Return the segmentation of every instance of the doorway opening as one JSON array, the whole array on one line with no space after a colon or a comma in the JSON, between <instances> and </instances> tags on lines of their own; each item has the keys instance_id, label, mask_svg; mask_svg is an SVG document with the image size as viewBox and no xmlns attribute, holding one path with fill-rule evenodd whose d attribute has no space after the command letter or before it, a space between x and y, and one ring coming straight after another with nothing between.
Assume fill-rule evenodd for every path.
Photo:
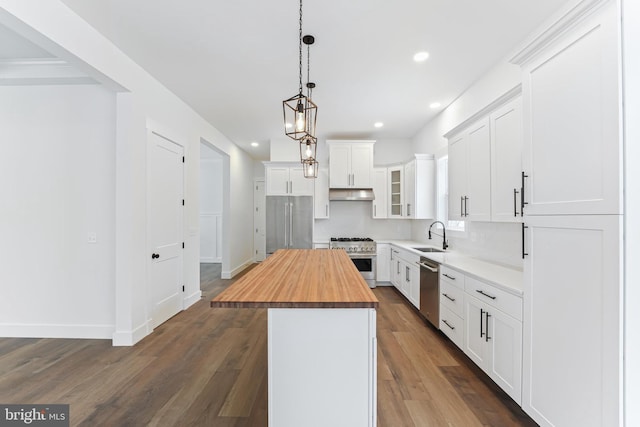
<instances>
[{"instance_id":1,"label":"doorway opening","mask_svg":"<svg viewBox=\"0 0 640 427\"><path fill-rule=\"evenodd\" d=\"M229 238L228 234L229 222L228 216L229 208L229 157L202 138L200 145L199 186L199 210L200 264L201 283L204 278L211 279L219 279L223 271L228 270Z\"/></svg>"}]
</instances>

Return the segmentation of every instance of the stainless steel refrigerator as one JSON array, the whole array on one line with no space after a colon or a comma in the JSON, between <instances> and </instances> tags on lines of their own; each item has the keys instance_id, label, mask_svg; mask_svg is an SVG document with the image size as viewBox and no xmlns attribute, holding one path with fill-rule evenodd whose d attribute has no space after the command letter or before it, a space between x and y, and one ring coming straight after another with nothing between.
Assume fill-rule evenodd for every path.
<instances>
[{"instance_id":1,"label":"stainless steel refrigerator","mask_svg":"<svg viewBox=\"0 0 640 427\"><path fill-rule=\"evenodd\" d=\"M312 196L266 196L266 255L269 256L279 249L312 249L313 217L314 212Z\"/></svg>"}]
</instances>

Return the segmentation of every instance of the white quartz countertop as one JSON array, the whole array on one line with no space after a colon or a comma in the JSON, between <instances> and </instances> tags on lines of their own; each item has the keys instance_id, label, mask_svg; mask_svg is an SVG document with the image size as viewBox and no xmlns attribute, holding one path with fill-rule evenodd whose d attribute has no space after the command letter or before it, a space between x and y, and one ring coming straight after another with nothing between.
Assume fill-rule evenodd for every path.
<instances>
[{"instance_id":1,"label":"white quartz countertop","mask_svg":"<svg viewBox=\"0 0 640 427\"><path fill-rule=\"evenodd\" d=\"M523 272L517 269L480 260L448 249L444 252L422 252L412 248L419 247L432 247L440 249L440 247L419 242L398 240L383 240L377 239L376 243L387 243L400 248L422 256L440 264L457 270L467 275L488 283L514 295L523 296Z\"/></svg>"}]
</instances>

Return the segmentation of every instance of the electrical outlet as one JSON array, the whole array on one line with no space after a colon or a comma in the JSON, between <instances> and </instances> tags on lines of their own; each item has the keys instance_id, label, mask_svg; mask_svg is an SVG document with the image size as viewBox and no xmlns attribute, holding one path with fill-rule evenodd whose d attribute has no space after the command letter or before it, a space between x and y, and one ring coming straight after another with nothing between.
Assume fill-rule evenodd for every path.
<instances>
[{"instance_id":1,"label":"electrical outlet","mask_svg":"<svg viewBox=\"0 0 640 427\"><path fill-rule=\"evenodd\" d=\"M87 241L92 244L97 243L97 234L94 232L89 232L88 234Z\"/></svg>"}]
</instances>

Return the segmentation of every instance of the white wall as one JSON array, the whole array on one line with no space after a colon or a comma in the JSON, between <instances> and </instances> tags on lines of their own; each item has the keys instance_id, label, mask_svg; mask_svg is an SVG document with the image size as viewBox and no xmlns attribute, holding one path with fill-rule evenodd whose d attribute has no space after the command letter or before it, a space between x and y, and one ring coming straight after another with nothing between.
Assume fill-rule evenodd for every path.
<instances>
[{"instance_id":1,"label":"white wall","mask_svg":"<svg viewBox=\"0 0 640 427\"><path fill-rule=\"evenodd\" d=\"M115 94L97 85L87 86L0 86L0 128L2 132L2 154L0 158L0 217L0 257L3 261L0 273L0 336L15 336L111 338L115 324ZM98 243L88 244L88 232L96 233Z\"/></svg>"},{"instance_id":2,"label":"white wall","mask_svg":"<svg viewBox=\"0 0 640 427\"><path fill-rule=\"evenodd\" d=\"M148 127L183 145L185 149L185 204L184 227L185 245L184 258L185 306L199 301L199 159L201 138L206 140L228 156L229 179L225 191L229 208L227 214L230 218L224 231L231 237L223 242L223 274L232 275L243 269L252 260L252 189L253 161L248 154L240 149L172 93L120 51L110 42L58 0L39 2L36 8L33 3L19 0L0 0L0 22L41 47L76 66L103 84L123 91L117 95L115 200L116 206L115 238L116 242L115 260L116 330L113 344L132 345L150 332L146 310L146 265L147 261L146 234L146 133Z\"/></svg>"},{"instance_id":3,"label":"white wall","mask_svg":"<svg viewBox=\"0 0 640 427\"><path fill-rule=\"evenodd\" d=\"M397 219L372 219L372 201L331 201L330 206L330 218L315 220L314 233L314 242L327 241L332 237L369 237L375 239L411 239L411 220Z\"/></svg>"}]
</instances>

